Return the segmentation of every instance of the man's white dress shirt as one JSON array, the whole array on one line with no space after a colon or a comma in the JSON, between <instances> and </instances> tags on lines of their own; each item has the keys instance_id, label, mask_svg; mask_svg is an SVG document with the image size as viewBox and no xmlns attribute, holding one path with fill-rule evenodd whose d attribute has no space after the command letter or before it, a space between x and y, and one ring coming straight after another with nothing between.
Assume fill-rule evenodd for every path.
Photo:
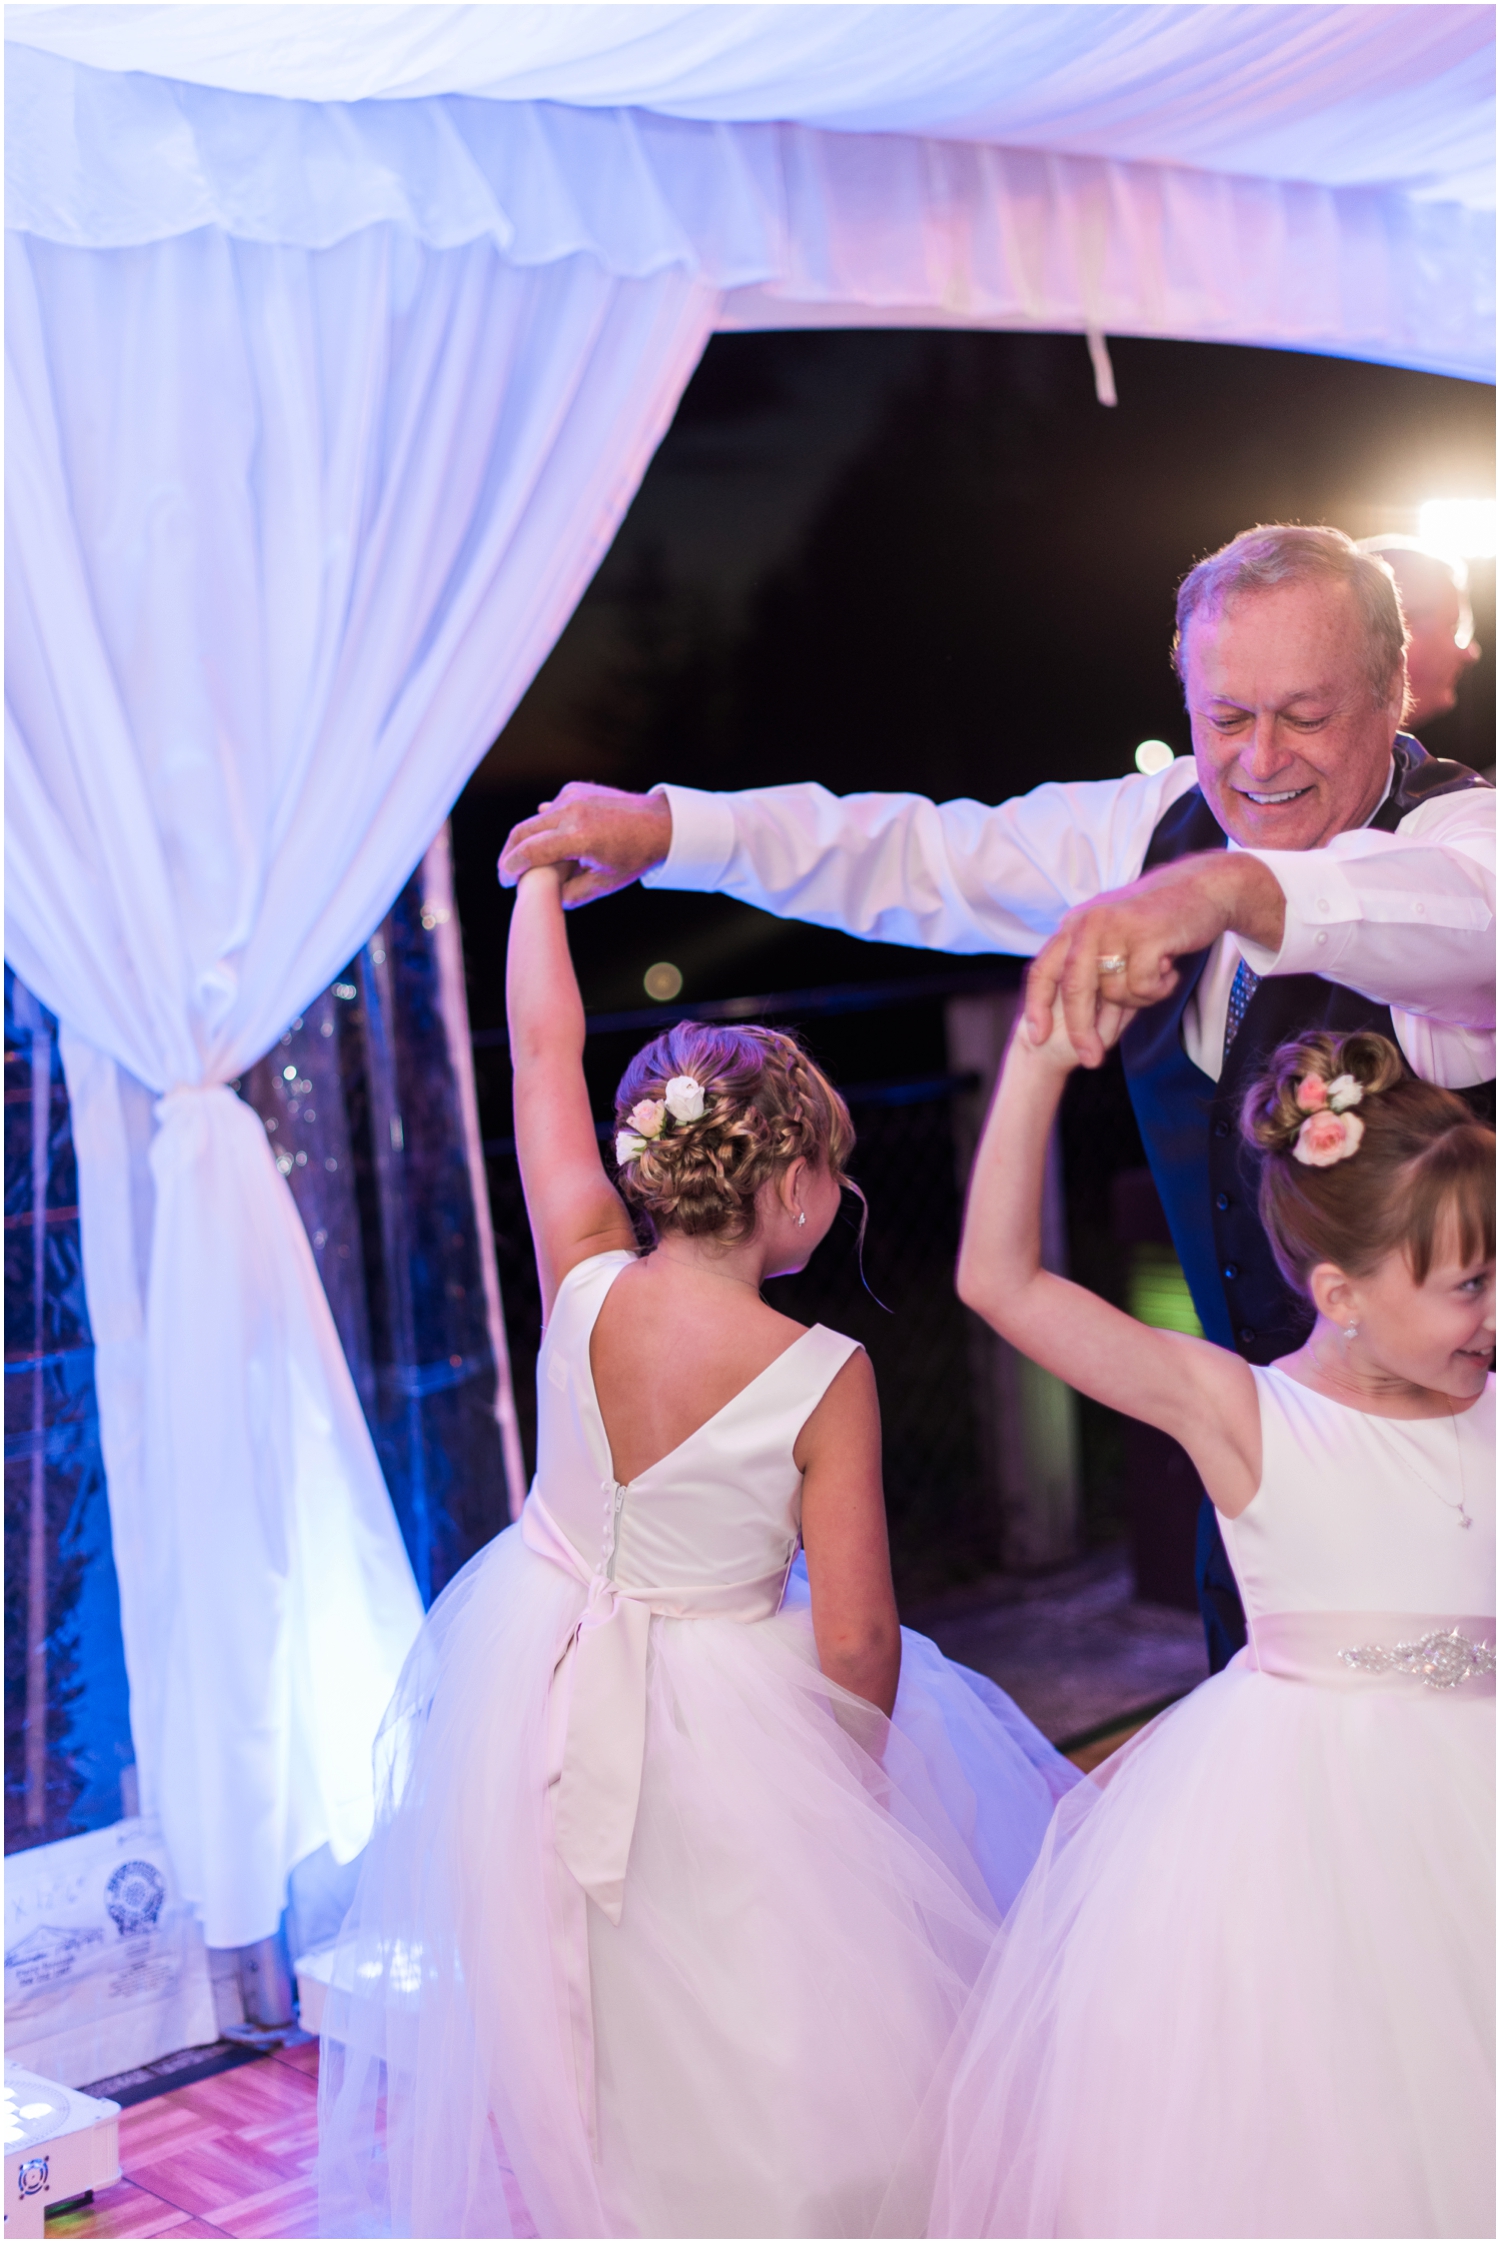
<instances>
[{"instance_id":1,"label":"man's white dress shirt","mask_svg":"<svg viewBox=\"0 0 1500 2243\"><path fill-rule=\"evenodd\" d=\"M993 807L964 799L938 805L918 796L870 793L839 797L812 783L720 794L666 785L673 821L672 850L645 886L723 892L767 911L871 939L949 952L1035 955L1069 909L1137 879L1158 820L1197 782L1193 759L1183 756L1163 772L1103 782L1048 783ZM1391 833L1361 828L1306 852L1255 851L1287 898L1284 938L1277 953L1228 935L1215 945L1183 1022L1187 1054L1213 1080L1220 1074L1229 989L1241 953L1259 975L1316 973L1390 1007L1399 1044L1420 1077L1455 1088L1495 1075L1494 870L1495 793L1477 787L1422 803Z\"/></svg>"}]
</instances>

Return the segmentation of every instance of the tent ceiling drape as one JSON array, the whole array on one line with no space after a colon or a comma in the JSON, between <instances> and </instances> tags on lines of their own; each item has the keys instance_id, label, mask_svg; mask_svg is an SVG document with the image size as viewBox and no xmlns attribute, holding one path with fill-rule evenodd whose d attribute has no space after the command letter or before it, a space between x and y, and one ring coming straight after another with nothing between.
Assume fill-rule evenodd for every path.
<instances>
[{"instance_id":1,"label":"tent ceiling drape","mask_svg":"<svg viewBox=\"0 0 1500 2243\"><path fill-rule=\"evenodd\" d=\"M80 1203L138 1748L184 1878L218 1944L272 1930L285 1870L324 1834L353 1845L369 1807L368 1739L413 1617L400 1548L285 1185L223 1087L368 935L561 628L618 523L712 327L831 320L966 321L1281 344L1489 378L1493 365L1487 10L1467 7L141 7L11 9L6 84L10 422L9 955L61 1019L80 1110ZM159 1095L150 1250L130 1233L147 1091ZM337 1663L339 1642L360 1644L357 1690Z\"/></svg>"},{"instance_id":2,"label":"tent ceiling drape","mask_svg":"<svg viewBox=\"0 0 1500 2243\"><path fill-rule=\"evenodd\" d=\"M498 100L641 109L699 121L793 122L856 132L893 132L1340 186L1395 186L1450 200L1493 202L1493 13L1485 6L1339 5L448 6L314 7L20 6L8 10L8 37L113 71L141 71L237 91L336 103L466 93Z\"/></svg>"},{"instance_id":3,"label":"tent ceiling drape","mask_svg":"<svg viewBox=\"0 0 1500 2243\"><path fill-rule=\"evenodd\" d=\"M923 318L1238 342L1341 353L1481 379L1493 373L1493 226L1486 212L1371 187L1344 188L903 136L830 132L792 124L703 124L631 109L603 110L455 95L323 105L106 71L13 46L7 73L10 226L66 246L128 248L213 226L238 239L325 248L372 224L390 222L435 248L487 239L516 266L584 253L624 278L678 267L724 295L718 322L725 326Z\"/></svg>"}]
</instances>

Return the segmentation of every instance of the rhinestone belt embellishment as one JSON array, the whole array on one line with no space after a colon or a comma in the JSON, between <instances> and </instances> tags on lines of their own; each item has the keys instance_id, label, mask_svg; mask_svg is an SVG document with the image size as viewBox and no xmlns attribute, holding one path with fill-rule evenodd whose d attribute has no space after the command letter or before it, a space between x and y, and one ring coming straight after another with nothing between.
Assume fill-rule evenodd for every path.
<instances>
[{"instance_id":1,"label":"rhinestone belt embellishment","mask_svg":"<svg viewBox=\"0 0 1500 2243\"><path fill-rule=\"evenodd\" d=\"M1341 1649L1337 1655L1349 1668L1372 1674L1398 1673L1410 1675L1430 1689L1451 1690L1473 1677L1496 1672L1496 1648L1484 1642L1472 1642L1456 1631L1434 1632L1416 1641L1389 1646L1372 1644Z\"/></svg>"}]
</instances>

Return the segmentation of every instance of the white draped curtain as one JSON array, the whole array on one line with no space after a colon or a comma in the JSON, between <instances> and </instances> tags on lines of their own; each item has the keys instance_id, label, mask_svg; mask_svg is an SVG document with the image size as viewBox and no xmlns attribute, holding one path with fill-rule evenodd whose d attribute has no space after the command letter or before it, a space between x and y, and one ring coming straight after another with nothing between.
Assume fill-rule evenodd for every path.
<instances>
[{"instance_id":1,"label":"white draped curtain","mask_svg":"<svg viewBox=\"0 0 1500 2243\"><path fill-rule=\"evenodd\" d=\"M518 271L486 241L438 252L384 225L321 251L239 241L211 228L112 253L13 238L8 261L8 956L60 1021L75 1115L87 1276L142 1808L158 1810L181 1880L214 1945L243 1945L276 1928L289 1866L325 1841L347 1857L368 1832L371 1741L421 1614L400 1536L301 1223L257 1117L227 1087L336 973L386 911L561 627L603 552L701 351L717 299L680 268L624 280L583 256Z\"/></svg>"}]
</instances>

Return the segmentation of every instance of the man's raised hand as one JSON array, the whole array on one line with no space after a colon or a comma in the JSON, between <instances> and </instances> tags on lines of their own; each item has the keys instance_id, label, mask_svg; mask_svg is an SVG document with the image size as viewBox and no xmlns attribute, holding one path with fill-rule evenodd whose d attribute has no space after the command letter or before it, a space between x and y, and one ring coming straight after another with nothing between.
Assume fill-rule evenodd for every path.
<instances>
[{"instance_id":1,"label":"man's raised hand","mask_svg":"<svg viewBox=\"0 0 1500 2243\"><path fill-rule=\"evenodd\" d=\"M1107 1043L1098 1026L1101 1007L1118 1007L1129 1013L1164 1000L1177 986L1176 961L1206 948L1229 930L1274 951L1280 948L1284 931L1284 896L1273 874L1252 854L1215 851L1179 860L1073 910L1033 962L1027 979L1026 1019L1033 1044L1045 1044L1052 1032L1054 1008L1059 1000L1074 1050L1083 1066L1096 1067L1103 1062Z\"/></svg>"},{"instance_id":2,"label":"man's raised hand","mask_svg":"<svg viewBox=\"0 0 1500 2243\"><path fill-rule=\"evenodd\" d=\"M562 890L563 905L570 909L630 884L666 857L672 840L671 810L664 794L641 795L587 782L569 782L555 800L541 804L536 815L517 824L508 837L497 867L501 885L513 886L525 872L544 865L572 864Z\"/></svg>"}]
</instances>

